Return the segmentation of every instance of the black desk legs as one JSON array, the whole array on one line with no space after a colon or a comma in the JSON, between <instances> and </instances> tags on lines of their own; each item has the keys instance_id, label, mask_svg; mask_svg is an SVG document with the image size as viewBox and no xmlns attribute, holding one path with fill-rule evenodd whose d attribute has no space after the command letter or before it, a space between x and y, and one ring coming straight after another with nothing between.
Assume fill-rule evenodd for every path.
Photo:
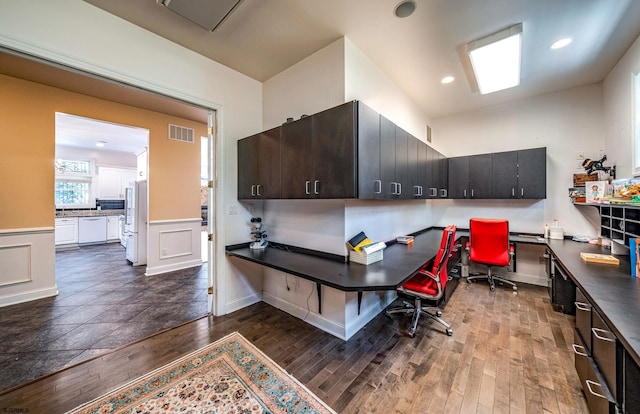
<instances>
[{"instance_id":1,"label":"black desk legs","mask_svg":"<svg viewBox=\"0 0 640 414\"><path fill-rule=\"evenodd\" d=\"M321 284L317 282L316 283L317 292L318 298L318 313L321 314L322 303L321 296Z\"/></svg>"},{"instance_id":2,"label":"black desk legs","mask_svg":"<svg viewBox=\"0 0 640 414\"><path fill-rule=\"evenodd\" d=\"M357 293L358 297L358 315L360 315L361 304L362 300L363 293L362 291L358 291Z\"/></svg>"}]
</instances>

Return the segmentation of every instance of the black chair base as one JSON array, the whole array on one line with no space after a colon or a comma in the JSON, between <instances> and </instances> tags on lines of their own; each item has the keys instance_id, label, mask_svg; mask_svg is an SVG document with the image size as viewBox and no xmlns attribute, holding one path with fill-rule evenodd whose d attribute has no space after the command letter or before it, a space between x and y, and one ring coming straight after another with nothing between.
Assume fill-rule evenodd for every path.
<instances>
[{"instance_id":1,"label":"black chair base","mask_svg":"<svg viewBox=\"0 0 640 414\"><path fill-rule=\"evenodd\" d=\"M414 337L417 330L417 326L421 315L428 317L443 325L445 328L448 336L453 336L453 330L450 324L440 318L442 311L438 308L434 306L422 306L422 298L416 297L413 303L407 300L403 300L403 305L389 308L385 311L387 316L398 313L412 315L412 320L411 325L408 331L410 336Z\"/></svg>"},{"instance_id":2,"label":"black chair base","mask_svg":"<svg viewBox=\"0 0 640 414\"><path fill-rule=\"evenodd\" d=\"M512 286L513 291L517 291L517 285L513 282L502 277L493 275L491 267L489 267L487 273L488 274L474 274L467 277L467 283L472 283L473 280L482 280L486 279L489 282L490 290L493 291L495 290L495 282L497 281L502 284L506 284Z\"/></svg>"}]
</instances>

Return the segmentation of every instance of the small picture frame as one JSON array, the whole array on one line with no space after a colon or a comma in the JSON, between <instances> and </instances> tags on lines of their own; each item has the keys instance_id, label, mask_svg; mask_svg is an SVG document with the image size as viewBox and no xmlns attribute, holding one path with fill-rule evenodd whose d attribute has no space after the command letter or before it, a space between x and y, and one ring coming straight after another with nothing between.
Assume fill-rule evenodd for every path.
<instances>
[{"instance_id":1,"label":"small picture frame","mask_svg":"<svg viewBox=\"0 0 640 414\"><path fill-rule=\"evenodd\" d=\"M597 203L602 201L606 194L607 185L607 181L588 181L585 183L585 187L586 203Z\"/></svg>"}]
</instances>

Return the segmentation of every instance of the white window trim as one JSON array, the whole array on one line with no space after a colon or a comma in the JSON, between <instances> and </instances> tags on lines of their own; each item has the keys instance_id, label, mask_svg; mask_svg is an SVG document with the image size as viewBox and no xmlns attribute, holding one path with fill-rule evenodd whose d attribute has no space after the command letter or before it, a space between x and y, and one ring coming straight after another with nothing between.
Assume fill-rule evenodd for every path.
<instances>
[{"instance_id":1,"label":"white window trim","mask_svg":"<svg viewBox=\"0 0 640 414\"><path fill-rule=\"evenodd\" d=\"M83 204L56 204L56 209L69 209L92 208L96 208L96 203L95 199L96 195L96 184L95 175L90 172L95 171L95 161L90 159L88 160L77 160L80 161L87 161L89 164L89 169L90 173L78 173L70 172L72 173L55 174L55 181L80 181L89 183L89 203Z\"/></svg>"},{"instance_id":2,"label":"white window trim","mask_svg":"<svg viewBox=\"0 0 640 414\"><path fill-rule=\"evenodd\" d=\"M632 105L631 124L633 147L633 177L640 176L640 70L632 72Z\"/></svg>"}]
</instances>

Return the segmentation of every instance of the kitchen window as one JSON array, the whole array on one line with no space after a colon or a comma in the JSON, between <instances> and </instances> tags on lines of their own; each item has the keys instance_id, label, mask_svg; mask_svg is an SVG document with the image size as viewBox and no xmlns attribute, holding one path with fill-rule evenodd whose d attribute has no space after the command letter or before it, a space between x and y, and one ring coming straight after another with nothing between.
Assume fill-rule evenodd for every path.
<instances>
[{"instance_id":1,"label":"kitchen window","mask_svg":"<svg viewBox=\"0 0 640 414\"><path fill-rule=\"evenodd\" d=\"M56 173L55 186L55 200L56 208L95 208L95 200L93 196L93 162L88 160L62 160L60 159L55 162Z\"/></svg>"}]
</instances>

